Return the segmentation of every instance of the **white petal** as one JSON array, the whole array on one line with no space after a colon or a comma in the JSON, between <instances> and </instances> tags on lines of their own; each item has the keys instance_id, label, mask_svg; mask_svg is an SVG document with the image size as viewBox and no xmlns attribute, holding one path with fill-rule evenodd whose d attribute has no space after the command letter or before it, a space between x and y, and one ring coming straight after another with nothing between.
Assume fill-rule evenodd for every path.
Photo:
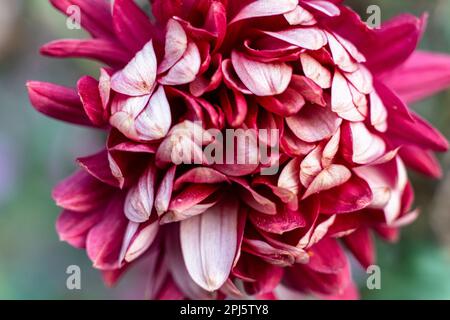
<instances>
[{"instance_id":1,"label":"white petal","mask_svg":"<svg viewBox=\"0 0 450 320\"><path fill-rule=\"evenodd\" d=\"M346 79L343 76L337 69L333 79L331 96L332 100L331 104L332 106L332 110L338 114L342 118L351 121L363 121L365 118L363 114L361 114L354 104L353 101L353 97Z\"/></svg>"},{"instance_id":2,"label":"white petal","mask_svg":"<svg viewBox=\"0 0 450 320\"><path fill-rule=\"evenodd\" d=\"M327 89L331 87L331 80L332 78L331 73L328 69L322 66L316 59L305 53L300 55L303 70L307 78L311 79L313 81L323 89Z\"/></svg>"},{"instance_id":3,"label":"white petal","mask_svg":"<svg viewBox=\"0 0 450 320\"><path fill-rule=\"evenodd\" d=\"M152 41L149 41L140 52L139 51L126 67L122 70L113 75L111 82L111 86L114 91L130 96L139 96L149 94L153 91L156 78L157 66L157 61Z\"/></svg>"},{"instance_id":4,"label":"white petal","mask_svg":"<svg viewBox=\"0 0 450 320\"><path fill-rule=\"evenodd\" d=\"M189 42L187 49L182 58L170 69L168 73L159 80L159 83L166 85L178 85L187 84L195 80L196 77L199 72L201 65L201 57L199 49L197 45L193 42Z\"/></svg>"},{"instance_id":5,"label":"white petal","mask_svg":"<svg viewBox=\"0 0 450 320\"><path fill-rule=\"evenodd\" d=\"M138 117L136 120L136 127L140 140L145 141L151 141L160 139L166 136L170 129L172 122L170 106L165 93L164 89L161 85L151 97L149 103L142 113Z\"/></svg>"},{"instance_id":6,"label":"white petal","mask_svg":"<svg viewBox=\"0 0 450 320\"><path fill-rule=\"evenodd\" d=\"M382 138L370 132L366 127L364 123L359 122L357 123L350 123L351 130L352 134L353 154L352 158L355 163L362 164L367 164L378 159L385 153L386 147L385 143Z\"/></svg>"},{"instance_id":7,"label":"white petal","mask_svg":"<svg viewBox=\"0 0 450 320\"><path fill-rule=\"evenodd\" d=\"M290 66L284 63L264 63L252 60L248 58L243 54L233 50L232 55L232 63L235 70L240 79L252 93L258 96L269 96L281 94L286 90L291 80L293 70Z\"/></svg>"},{"instance_id":8,"label":"white petal","mask_svg":"<svg viewBox=\"0 0 450 320\"><path fill-rule=\"evenodd\" d=\"M286 13L291 11L295 9L298 4L298 0L261 0L257 1L254 1L242 9L234 18L230 23L231 24L242 20L259 17L272 16Z\"/></svg>"},{"instance_id":9,"label":"white petal","mask_svg":"<svg viewBox=\"0 0 450 320\"><path fill-rule=\"evenodd\" d=\"M327 32L326 33L330 49L335 63L342 70L346 72L355 72L358 68L359 64L355 62L346 50L342 45L336 38L335 36Z\"/></svg>"},{"instance_id":10,"label":"white petal","mask_svg":"<svg viewBox=\"0 0 450 320\"><path fill-rule=\"evenodd\" d=\"M233 199L228 199L199 216L195 216L187 220L182 221L180 227L180 238L184 260L189 273L193 280L201 287L210 292L219 289L226 281L230 274L236 252L237 240L238 204L237 200Z\"/></svg>"},{"instance_id":11,"label":"white petal","mask_svg":"<svg viewBox=\"0 0 450 320\"><path fill-rule=\"evenodd\" d=\"M131 243L131 244L126 252L125 256L125 260L129 263L137 259L138 258L150 248L157 236L159 229L159 225L157 221L152 223L140 230L135 239Z\"/></svg>"},{"instance_id":12,"label":"white petal","mask_svg":"<svg viewBox=\"0 0 450 320\"><path fill-rule=\"evenodd\" d=\"M277 32L263 31L268 35L299 47L310 50L319 50L327 44L327 38L324 32L318 28L312 27L308 28L295 28Z\"/></svg>"},{"instance_id":13,"label":"white petal","mask_svg":"<svg viewBox=\"0 0 450 320\"><path fill-rule=\"evenodd\" d=\"M158 67L158 74L166 72L168 70L178 62L183 56L186 51L188 42L186 33L185 33L184 29L179 22L173 19L170 19L167 24L166 38L165 47L165 55L163 60Z\"/></svg>"},{"instance_id":14,"label":"white petal","mask_svg":"<svg viewBox=\"0 0 450 320\"><path fill-rule=\"evenodd\" d=\"M334 188L348 181L351 177L351 171L343 165L332 164L317 175L308 188L304 194L303 199L309 197L310 195Z\"/></svg>"},{"instance_id":15,"label":"white petal","mask_svg":"<svg viewBox=\"0 0 450 320\"><path fill-rule=\"evenodd\" d=\"M132 222L141 223L148 221L151 215L153 207L154 201L156 170L152 164L140 178L137 184L128 192L125 203L124 209L126 217Z\"/></svg>"}]
</instances>

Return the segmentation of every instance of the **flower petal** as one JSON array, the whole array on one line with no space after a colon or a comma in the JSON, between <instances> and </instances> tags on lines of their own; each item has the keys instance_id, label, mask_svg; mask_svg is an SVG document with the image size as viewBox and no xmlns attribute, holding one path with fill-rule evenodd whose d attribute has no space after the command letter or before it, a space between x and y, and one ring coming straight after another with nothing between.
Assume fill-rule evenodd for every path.
<instances>
[{"instance_id":1,"label":"flower petal","mask_svg":"<svg viewBox=\"0 0 450 320\"><path fill-rule=\"evenodd\" d=\"M306 142L316 142L333 136L339 127L343 120L337 116L337 115L327 108L312 106L304 106L297 115L287 118L286 121L289 127L297 137Z\"/></svg>"},{"instance_id":2,"label":"flower petal","mask_svg":"<svg viewBox=\"0 0 450 320\"><path fill-rule=\"evenodd\" d=\"M395 91L405 102L410 103L418 101L444 89L448 88L450 81L450 57L447 55L421 51L417 51L397 70L386 75L383 79L384 83Z\"/></svg>"},{"instance_id":3,"label":"flower petal","mask_svg":"<svg viewBox=\"0 0 450 320\"><path fill-rule=\"evenodd\" d=\"M298 0L260 0L258 1L254 1L249 4L240 11L233 19L230 23L231 24L239 21L253 18L271 16L283 14L291 11L295 9L298 3Z\"/></svg>"},{"instance_id":4,"label":"flower petal","mask_svg":"<svg viewBox=\"0 0 450 320\"><path fill-rule=\"evenodd\" d=\"M170 19L167 24L165 48L165 55L163 61L159 64L158 69L158 74L166 72L168 70L178 62L183 56L187 49L188 42L186 33L180 23L174 19Z\"/></svg>"},{"instance_id":5,"label":"flower petal","mask_svg":"<svg viewBox=\"0 0 450 320\"><path fill-rule=\"evenodd\" d=\"M210 292L219 289L226 281L231 271L236 251L238 211L239 209L238 202L234 197L222 202L201 215L182 221L180 227L180 237L182 250L185 263L189 273L194 281L201 287Z\"/></svg>"},{"instance_id":6,"label":"flower petal","mask_svg":"<svg viewBox=\"0 0 450 320\"><path fill-rule=\"evenodd\" d=\"M149 220L153 209L155 191L156 169L152 164L140 178L137 184L132 188L131 188L126 197L124 211L127 218L131 221L137 223L141 223L145 222Z\"/></svg>"},{"instance_id":7,"label":"flower petal","mask_svg":"<svg viewBox=\"0 0 450 320\"><path fill-rule=\"evenodd\" d=\"M197 45L193 42L189 42L186 50L182 58L171 68L166 75L159 79L159 83L166 85L180 85L187 84L194 81L200 70L201 64L201 58L199 49Z\"/></svg>"},{"instance_id":8,"label":"flower petal","mask_svg":"<svg viewBox=\"0 0 450 320\"><path fill-rule=\"evenodd\" d=\"M334 76L332 86L332 91L331 95L332 101L331 103L332 107L332 111L336 112L341 118L351 121L363 121L365 117L357 108L353 102L353 98L348 82L340 72L336 70Z\"/></svg>"},{"instance_id":9,"label":"flower petal","mask_svg":"<svg viewBox=\"0 0 450 320\"><path fill-rule=\"evenodd\" d=\"M327 44L327 38L325 34L321 29L313 27L307 28L294 28L276 32L266 31L262 31L266 34L273 37L286 42L297 46L304 49L311 50L319 50Z\"/></svg>"},{"instance_id":10,"label":"flower petal","mask_svg":"<svg viewBox=\"0 0 450 320\"><path fill-rule=\"evenodd\" d=\"M290 82L293 70L290 66L284 63L263 63L250 59L243 54L237 51L233 51L231 57L233 66L237 74L241 80L254 95L261 96L270 96L283 93L287 88Z\"/></svg>"},{"instance_id":11,"label":"flower petal","mask_svg":"<svg viewBox=\"0 0 450 320\"><path fill-rule=\"evenodd\" d=\"M303 200L304 199L310 196L310 195L334 188L343 184L348 181L351 177L351 171L343 165L332 164L319 173L314 179L309 186L303 196Z\"/></svg>"},{"instance_id":12,"label":"flower petal","mask_svg":"<svg viewBox=\"0 0 450 320\"><path fill-rule=\"evenodd\" d=\"M172 166L166 173L158 188L156 195L154 206L159 216L163 214L168 211L171 198L173 189L176 170L176 166Z\"/></svg>"},{"instance_id":13,"label":"flower petal","mask_svg":"<svg viewBox=\"0 0 450 320\"><path fill-rule=\"evenodd\" d=\"M84 110L80 98L75 90L54 84L34 81L31 81L27 83L28 92L31 103L36 110L48 116L59 120L81 125L89 126L93 126L93 125Z\"/></svg>"},{"instance_id":14,"label":"flower petal","mask_svg":"<svg viewBox=\"0 0 450 320\"><path fill-rule=\"evenodd\" d=\"M331 72L315 59L309 55L305 53L300 55L301 62L305 76L313 81L323 89L327 89L331 87L331 78L332 80Z\"/></svg>"},{"instance_id":15,"label":"flower petal","mask_svg":"<svg viewBox=\"0 0 450 320\"><path fill-rule=\"evenodd\" d=\"M135 127L140 141L152 141L164 138L168 133L172 124L171 109L164 90L163 86L160 86L152 95L148 104L140 115L136 118Z\"/></svg>"},{"instance_id":16,"label":"flower petal","mask_svg":"<svg viewBox=\"0 0 450 320\"><path fill-rule=\"evenodd\" d=\"M77 172L57 185L54 189L52 195L57 205L65 209L78 212L85 212L90 211L99 207L106 201L112 190L112 188L96 179L88 173L84 171L77 171Z\"/></svg>"},{"instance_id":17,"label":"flower petal","mask_svg":"<svg viewBox=\"0 0 450 320\"><path fill-rule=\"evenodd\" d=\"M111 80L111 86L114 91L130 96L139 96L151 94L154 88L155 81L156 79L157 65L156 57L152 41L150 41L135 56L124 69L114 74Z\"/></svg>"}]
</instances>

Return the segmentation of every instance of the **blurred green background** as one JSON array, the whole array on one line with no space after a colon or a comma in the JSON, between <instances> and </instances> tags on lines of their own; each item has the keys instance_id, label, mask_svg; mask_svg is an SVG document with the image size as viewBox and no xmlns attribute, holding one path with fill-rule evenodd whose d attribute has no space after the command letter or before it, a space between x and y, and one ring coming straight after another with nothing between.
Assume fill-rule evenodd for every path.
<instances>
[{"instance_id":1,"label":"blurred green background","mask_svg":"<svg viewBox=\"0 0 450 320\"><path fill-rule=\"evenodd\" d=\"M75 169L74 158L96 151L101 144L101 139L93 132L86 129L72 127L47 118L34 111L29 104L24 83L29 79L56 82L72 87L82 74L97 76L96 64L78 60L53 60L38 56L39 46L56 38L66 37L72 38L85 36L81 31L67 29L64 17L51 8L47 0L0 0L0 226L0 299L118 299L143 298L143 284L132 274L114 290L105 288L98 272L93 270L84 252L76 250L59 241L54 228L54 223L59 211L50 198L52 186ZM382 269L381 290L364 290L366 274L362 270L355 269L354 274L361 284L363 299L450 299L450 156L440 156L446 177L441 181L434 181L412 174L417 198L416 205L422 209L422 215L416 223L404 229L400 242L396 245L378 243L378 263ZM450 53L450 0L355 0L347 2L360 12L363 17L367 17L366 8L374 3L381 7L383 20L405 11L417 14L427 11L430 15L429 27L422 43L422 48ZM417 111L435 124L446 136L450 138L450 90L413 106ZM82 291L69 291L66 287L66 268L71 265L79 265L82 270Z\"/></svg>"}]
</instances>

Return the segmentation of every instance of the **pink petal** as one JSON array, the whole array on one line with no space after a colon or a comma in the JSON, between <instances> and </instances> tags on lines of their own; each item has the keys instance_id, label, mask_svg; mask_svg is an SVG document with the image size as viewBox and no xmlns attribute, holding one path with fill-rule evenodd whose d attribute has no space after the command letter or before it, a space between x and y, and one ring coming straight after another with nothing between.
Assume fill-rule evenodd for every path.
<instances>
[{"instance_id":1,"label":"pink petal","mask_svg":"<svg viewBox=\"0 0 450 320\"><path fill-rule=\"evenodd\" d=\"M67 15L72 11L68 10L70 6L75 5L79 8L84 19L81 19L81 24L93 37L98 38L115 39L114 31L111 29L112 21L110 6L107 2L101 0L91 1L88 3L82 0L50 0L52 5L63 13Z\"/></svg>"},{"instance_id":2,"label":"pink petal","mask_svg":"<svg viewBox=\"0 0 450 320\"><path fill-rule=\"evenodd\" d=\"M132 0L115 0L112 5L113 17L113 27L114 32L126 48L133 52L137 52L151 39L157 35L156 31L147 14Z\"/></svg>"},{"instance_id":3,"label":"pink petal","mask_svg":"<svg viewBox=\"0 0 450 320\"><path fill-rule=\"evenodd\" d=\"M94 226L89 232L86 242L86 250L89 257L93 262L94 267L101 270L110 270L117 269L119 266L120 251L122 246L122 240L125 233L128 222L123 213L123 196L115 196L106 208L101 221Z\"/></svg>"},{"instance_id":4,"label":"pink petal","mask_svg":"<svg viewBox=\"0 0 450 320\"><path fill-rule=\"evenodd\" d=\"M201 214L217 203L219 197L210 197L219 189L219 185L201 184L192 184L187 187L179 194L171 198L171 200L168 211L164 216L161 222L166 223L181 221L192 217ZM209 202L208 199L212 199Z\"/></svg>"},{"instance_id":5,"label":"pink petal","mask_svg":"<svg viewBox=\"0 0 450 320\"><path fill-rule=\"evenodd\" d=\"M254 278L252 282L244 280L244 286L246 293L253 296L258 295L258 297L265 294L271 293L275 287L279 285L284 273L282 268L266 262L255 256L246 253L242 262L242 268L240 265L239 268L242 269L241 273L245 272L245 274L250 275Z\"/></svg>"},{"instance_id":6,"label":"pink petal","mask_svg":"<svg viewBox=\"0 0 450 320\"><path fill-rule=\"evenodd\" d=\"M197 123L186 120L172 128L168 135L159 146L156 155L156 160L159 167L169 163L177 164L202 164L207 162L203 153L202 146L211 142L213 138L211 134L205 130Z\"/></svg>"},{"instance_id":7,"label":"pink petal","mask_svg":"<svg viewBox=\"0 0 450 320\"><path fill-rule=\"evenodd\" d=\"M261 195L257 192L244 180L240 178L233 178L232 181L237 183L238 185L242 187L242 192L239 193L243 201L250 207L260 212L267 214L275 215L277 212L276 204L269 199Z\"/></svg>"},{"instance_id":8,"label":"pink petal","mask_svg":"<svg viewBox=\"0 0 450 320\"><path fill-rule=\"evenodd\" d=\"M364 53L367 58L368 63L367 65L369 69L377 74L391 71L405 62L416 49L426 23L426 15L419 18L412 15L404 14L394 18L382 25L381 29L375 30L375 36L372 36L372 40L368 42L366 40ZM381 47L386 48L383 50L376 50Z\"/></svg>"},{"instance_id":9,"label":"pink petal","mask_svg":"<svg viewBox=\"0 0 450 320\"><path fill-rule=\"evenodd\" d=\"M103 68L100 69L99 86L99 90L100 96L102 103L104 109L107 110L109 106L111 98L111 77L110 72Z\"/></svg>"},{"instance_id":10,"label":"pink petal","mask_svg":"<svg viewBox=\"0 0 450 320\"><path fill-rule=\"evenodd\" d=\"M85 76L78 81L77 85L80 98L83 104L84 109L87 115L93 124L100 126L104 125L106 123L108 115L106 110L104 109L102 101L99 90L99 82L93 78L88 76Z\"/></svg>"},{"instance_id":11,"label":"pink petal","mask_svg":"<svg viewBox=\"0 0 450 320\"><path fill-rule=\"evenodd\" d=\"M421 173L434 178L441 178L443 173L439 162L436 158L432 152L422 149L422 148L410 145L411 146L403 146L398 153L407 166Z\"/></svg>"},{"instance_id":12,"label":"pink petal","mask_svg":"<svg viewBox=\"0 0 450 320\"><path fill-rule=\"evenodd\" d=\"M111 193L112 188L102 183L84 171L79 171L74 174L57 185L54 189L52 195L57 205L65 209L78 212L86 212L97 208L102 205Z\"/></svg>"},{"instance_id":13,"label":"pink petal","mask_svg":"<svg viewBox=\"0 0 450 320\"><path fill-rule=\"evenodd\" d=\"M199 97L206 93L206 92L210 92L218 88L222 82L223 78L222 67L222 58L220 54L216 54L212 59L209 69L202 74L196 77L196 78L190 85L190 91L194 96Z\"/></svg>"},{"instance_id":14,"label":"pink petal","mask_svg":"<svg viewBox=\"0 0 450 320\"><path fill-rule=\"evenodd\" d=\"M288 87L285 92L279 95L275 96L260 97L257 99L258 103L262 106L267 110L278 115L283 116L291 116L297 113L305 104L305 100L301 94L294 88Z\"/></svg>"},{"instance_id":15,"label":"pink petal","mask_svg":"<svg viewBox=\"0 0 450 320\"><path fill-rule=\"evenodd\" d=\"M321 212L327 214L337 214L357 211L365 208L372 204L373 198L371 189L367 182L357 176L353 175L347 182L331 190L327 191L321 193L320 198L321 202L320 207Z\"/></svg>"},{"instance_id":16,"label":"pink petal","mask_svg":"<svg viewBox=\"0 0 450 320\"><path fill-rule=\"evenodd\" d=\"M226 281L230 273L235 256L236 250L237 234L238 204L237 200L231 198L217 205L201 215L190 218L181 222L180 231L180 237L182 250L187 269L193 280L200 286L206 290L211 292L220 288Z\"/></svg>"},{"instance_id":17,"label":"pink petal","mask_svg":"<svg viewBox=\"0 0 450 320\"><path fill-rule=\"evenodd\" d=\"M286 209L282 210L275 215L270 215L259 213L253 210L249 217L253 224L258 228L267 232L277 234L281 234L306 226L306 222L304 218L299 212Z\"/></svg>"},{"instance_id":18,"label":"pink petal","mask_svg":"<svg viewBox=\"0 0 450 320\"><path fill-rule=\"evenodd\" d=\"M344 38L335 32L333 35L334 35L339 42L346 50L354 60L360 63L363 63L367 61L365 57L352 42Z\"/></svg>"},{"instance_id":19,"label":"pink petal","mask_svg":"<svg viewBox=\"0 0 450 320\"><path fill-rule=\"evenodd\" d=\"M43 46L40 50L41 54L48 56L60 58L86 58L96 60L111 66L118 67L123 67L131 59L130 54L114 41L103 39L90 39L86 40L72 39L66 39L60 40L53 41Z\"/></svg>"},{"instance_id":20,"label":"pink petal","mask_svg":"<svg viewBox=\"0 0 450 320\"><path fill-rule=\"evenodd\" d=\"M290 66L284 63L263 63L249 59L243 54L237 51L233 51L231 56L233 67L241 80L250 90L254 94L258 96L269 96L283 93L287 88L290 82L293 70Z\"/></svg>"},{"instance_id":21,"label":"pink petal","mask_svg":"<svg viewBox=\"0 0 450 320\"><path fill-rule=\"evenodd\" d=\"M390 137L395 139L395 141L401 144L411 144L427 149L436 150L434 151L444 152L448 150L448 141L441 133L425 120L416 114L412 112L413 121L406 119L399 114L389 113L388 122L388 132L390 133Z\"/></svg>"},{"instance_id":22,"label":"pink petal","mask_svg":"<svg viewBox=\"0 0 450 320\"><path fill-rule=\"evenodd\" d=\"M375 263L375 244L370 232L367 228L359 228L354 232L347 236L343 238L344 242L356 258L359 261L363 268L367 268Z\"/></svg>"},{"instance_id":23,"label":"pink petal","mask_svg":"<svg viewBox=\"0 0 450 320\"><path fill-rule=\"evenodd\" d=\"M71 245L80 248L84 248L87 234L90 229L101 219L103 211L100 209L89 212L77 212L66 210L64 210L58 218L56 225L56 229L58 234L61 241L66 241Z\"/></svg>"},{"instance_id":24,"label":"pink petal","mask_svg":"<svg viewBox=\"0 0 450 320\"><path fill-rule=\"evenodd\" d=\"M234 128L236 127L240 127L244 121L247 115L248 111L248 106L245 97L241 92L233 90L228 90L224 88L219 93L221 104L225 114L225 116L229 125Z\"/></svg>"},{"instance_id":25,"label":"pink petal","mask_svg":"<svg viewBox=\"0 0 450 320\"><path fill-rule=\"evenodd\" d=\"M321 162L323 167L326 167L332 164L335 157L339 149L340 137L340 129L337 130L337 131L325 146L323 150Z\"/></svg>"},{"instance_id":26,"label":"pink petal","mask_svg":"<svg viewBox=\"0 0 450 320\"><path fill-rule=\"evenodd\" d=\"M449 56L430 52L417 51L397 70L386 75L383 80L389 88L391 88L407 103L418 101L444 89L448 88L450 81L450 60Z\"/></svg>"},{"instance_id":27,"label":"pink petal","mask_svg":"<svg viewBox=\"0 0 450 320\"><path fill-rule=\"evenodd\" d=\"M152 41L149 41L136 55L123 70L113 75L111 82L111 86L114 91L130 96L139 96L151 94L154 88L155 81L156 79L157 65L156 57Z\"/></svg>"},{"instance_id":28,"label":"pink petal","mask_svg":"<svg viewBox=\"0 0 450 320\"><path fill-rule=\"evenodd\" d=\"M347 130L344 130L345 134L343 134L345 142L350 138L351 144L351 154L352 154L351 158L354 163L361 164L367 164L372 162L378 159L385 153L386 149L386 145L382 138L375 134L370 132L367 128L364 123L359 122L355 123L350 123L344 127ZM349 133L351 135L349 138Z\"/></svg>"},{"instance_id":29,"label":"pink petal","mask_svg":"<svg viewBox=\"0 0 450 320\"><path fill-rule=\"evenodd\" d=\"M119 182L116 178L112 173L109 163L108 156L108 150L103 150L95 154L87 157L79 158L77 160L81 167L90 174L94 177L103 182L114 187L121 187Z\"/></svg>"},{"instance_id":30,"label":"pink petal","mask_svg":"<svg viewBox=\"0 0 450 320\"><path fill-rule=\"evenodd\" d=\"M153 14L159 23L164 24L170 19L174 16L180 16L182 12L184 1L180 0L169 1L163 0L153 0L152 3L152 10Z\"/></svg>"},{"instance_id":31,"label":"pink petal","mask_svg":"<svg viewBox=\"0 0 450 320\"><path fill-rule=\"evenodd\" d=\"M179 190L182 186L188 183L201 184L217 184L225 182L229 183L230 182L227 176L213 169L205 167L200 167L189 170L185 173L176 179L174 186L174 190Z\"/></svg>"},{"instance_id":32,"label":"pink petal","mask_svg":"<svg viewBox=\"0 0 450 320\"><path fill-rule=\"evenodd\" d=\"M285 19L287 20L290 25L301 25L308 26L315 25L317 22L313 15L311 13L300 6L297 6L295 9L289 12L284 14Z\"/></svg>"},{"instance_id":33,"label":"pink petal","mask_svg":"<svg viewBox=\"0 0 450 320\"><path fill-rule=\"evenodd\" d=\"M224 82L228 88L234 91L237 91L247 95L249 95L253 93L247 88L245 86L239 78L234 69L233 66L231 59L225 59L222 63L222 71L224 78Z\"/></svg>"},{"instance_id":34,"label":"pink petal","mask_svg":"<svg viewBox=\"0 0 450 320\"><path fill-rule=\"evenodd\" d=\"M229 139L228 144L225 148L224 161L213 165L213 168L229 176L243 176L254 172L259 166L261 164L260 159L260 154L258 144L258 137L256 131L252 130L238 130L230 133L230 137L225 137L225 139ZM228 155L227 151L232 152Z\"/></svg>"},{"instance_id":35,"label":"pink petal","mask_svg":"<svg viewBox=\"0 0 450 320\"><path fill-rule=\"evenodd\" d=\"M256 239L244 238L242 246L242 250L253 255L258 257L264 260L264 262L272 264L276 266L282 267L286 267L291 265L295 263L295 258L294 253L284 249L277 248L273 246L267 242L263 240Z\"/></svg>"},{"instance_id":36,"label":"pink petal","mask_svg":"<svg viewBox=\"0 0 450 320\"><path fill-rule=\"evenodd\" d=\"M337 240L330 238L326 238L316 244L310 249L313 253L313 254L308 265L309 268L317 272L324 273L337 273L344 269L348 263L347 258L343 250L339 244Z\"/></svg>"}]
</instances>

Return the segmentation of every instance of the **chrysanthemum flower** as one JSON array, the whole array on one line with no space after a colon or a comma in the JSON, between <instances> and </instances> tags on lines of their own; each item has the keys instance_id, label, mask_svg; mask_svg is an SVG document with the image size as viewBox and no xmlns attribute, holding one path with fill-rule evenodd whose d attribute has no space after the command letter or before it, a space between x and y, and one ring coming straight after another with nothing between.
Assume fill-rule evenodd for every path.
<instances>
[{"instance_id":1,"label":"chrysanthemum flower","mask_svg":"<svg viewBox=\"0 0 450 320\"><path fill-rule=\"evenodd\" d=\"M351 253L365 267L374 263L373 232L388 240L395 240L400 227L413 221L419 212L412 209L413 193L405 167L439 178L441 172L432 152L445 152L449 145L444 137L405 105L447 87L450 83L450 60L447 56L415 51L427 19L401 15L378 29L368 28L356 14L338 0L151 0L154 21L132 0L49 0L58 9L65 13L70 5L77 5L81 10L81 24L93 37L87 40L59 40L43 46L42 54L57 57L79 57L97 60L105 64L97 79L87 76L80 79L76 89L40 82L28 82L31 102L38 111L57 119L106 131L108 136L104 149L93 155L77 159L81 169L57 186L53 194L56 204L64 209L57 222L57 230L61 238L77 248L85 248L95 267L103 271L107 284L113 284L136 260L147 259L152 299L184 298L195 299L232 297L284 298L287 289L300 294L313 294L323 297L355 298L357 294L353 283L347 255ZM230 129L277 129L281 153L269 156L269 162L281 168L274 176L261 173L267 163L212 163L205 160L205 148L214 141L210 129L220 132ZM255 156L256 150L237 145L249 157ZM259 137L269 147L275 142Z\"/></svg>"}]
</instances>

